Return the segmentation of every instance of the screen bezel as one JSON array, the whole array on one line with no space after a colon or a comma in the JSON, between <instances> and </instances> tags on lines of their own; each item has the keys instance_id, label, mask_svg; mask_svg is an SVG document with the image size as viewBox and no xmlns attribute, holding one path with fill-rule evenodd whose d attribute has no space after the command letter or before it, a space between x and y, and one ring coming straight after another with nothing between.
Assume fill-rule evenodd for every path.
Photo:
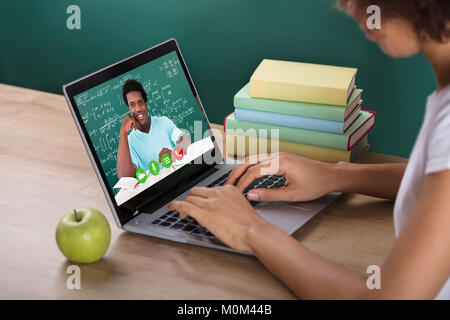
<instances>
[{"instance_id":1,"label":"screen bezel","mask_svg":"<svg viewBox=\"0 0 450 320\"><path fill-rule=\"evenodd\" d=\"M157 200L158 203L166 203L179 193L189 187L187 184L180 184L180 181L185 181L197 177L203 173L212 169L215 165L202 162L199 164L193 164L194 161L182 167L163 179L122 204L118 206L111 188L108 183L106 176L89 135L83 122L74 97L81 93L165 55L171 52L176 51L178 57L195 99L197 102L207 129L211 129L208 119L202 104L176 40L172 38L162 43L148 49L88 75L63 86L63 92L66 98L79 131L104 192L112 211L115 216L116 223L121 227L134 217L139 211L138 209L144 206L153 200ZM211 151L212 158L220 158L223 162L223 157L213 135L211 135L214 147Z\"/></svg>"}]
</instances>

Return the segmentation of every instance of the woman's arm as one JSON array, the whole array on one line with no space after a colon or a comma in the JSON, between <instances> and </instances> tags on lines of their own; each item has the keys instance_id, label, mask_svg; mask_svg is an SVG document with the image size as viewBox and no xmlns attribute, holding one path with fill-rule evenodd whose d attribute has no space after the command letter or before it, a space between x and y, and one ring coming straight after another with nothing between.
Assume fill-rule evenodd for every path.
<instances>
[{"instance_id":1,"label":"woman's arm","mask_svg":"<svg viewBox=\"0 0 450 320\"><path fill-rule=\"evenodd\" d=\"M395 200L404 172L406 168L407 162L401 163L377 164L361 164L342 162L335 165L336 176L335 187L335 191L339 191L353 193L357 193L388 199Z\"/></svg>"},{"instance_id":2,"label":"woman's arm","mask_svg":"<svg viewBox=\"0 0 450 320\"><path fill-rule=\"evenodd\" d=\"M362 275L348 270L330 261L315 254L302 246L294 239L278 229L267 225L263 227L250 229L248 235L248 243L256 257L270 270L292 289L300 298L339 299L371 298L390 299L433 299L450 275L450 198L447 193L450 188L450 170L427 176L420 196L413 212L381 269L381 290L368 290L366 286L366 280Z\"/></svg>"},{"instance_id":3,"label":"woman's arm","mask_svg":"<svg viewBox=\"0 0 450 320\"><path fill-rule=\"evenodd\" d=\"M255 212L237 188L231 185L215 188L196 187L192 189L190 195L183 201L175 201L168 205L170 209L179 211L181 216L190 215L229 246L253 254L271 271L296 293L299 297L309 299L349 299L390 298L411 299L434 298L450 275L450 198L447 193L450 188L450 169L427 176L420 196L413 212L381 269L381 289L367 290L365 277L313 253L287 234L267 222Z\"/></svg>"},{"instance_id":4,"label":"woman's arm","mask_svg":"<svg viewBox=\"0 0 450 320\"><path fill-rule=\"evenodd\" d=\"M286 176L287 184L286 188L278 189L253 189L248 194L249 200L270 201L308 201L319 197L327 193L337 191L360 193L373 196L390 199L395 199L398 189L406 167L406 163L380 164L358 164L342 162L337 164L326 163L286 153L252 156L245 159L243 164L238 165L228 177L227 184L236 185L242 192L254 179L267 174L280 174Z\"/></svg>"}]
</instances>

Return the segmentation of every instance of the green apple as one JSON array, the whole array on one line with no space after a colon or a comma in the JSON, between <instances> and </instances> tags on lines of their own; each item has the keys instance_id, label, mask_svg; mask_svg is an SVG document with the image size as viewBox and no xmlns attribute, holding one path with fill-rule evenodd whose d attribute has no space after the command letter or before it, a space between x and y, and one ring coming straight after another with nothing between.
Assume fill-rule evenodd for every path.
<instances>
[{"instance_id":1,"label":"green apple","mask_svg":"<svg viewBox=\"0 0 450 320\"><path fill-rule=\"evenodd\" d=\"M61 251L70 261L78 263L89 263L94 262L102 258L106 252L109 246L111 233L109 223L102 213L95 209L89 208L77 209L64 215L60 220L56 229L56 239L58 246Z\"/></svg>"}]
</instances>

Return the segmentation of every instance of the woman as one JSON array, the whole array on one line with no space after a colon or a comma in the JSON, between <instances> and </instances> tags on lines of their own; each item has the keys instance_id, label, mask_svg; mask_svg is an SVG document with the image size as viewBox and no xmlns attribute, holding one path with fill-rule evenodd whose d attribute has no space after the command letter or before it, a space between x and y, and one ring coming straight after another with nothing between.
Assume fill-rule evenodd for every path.
<instances>
[{"instance_id":1,"label":"woman","mask_svg":"<svg viewBox=\"0 0 450 320\"><path fill-rule=\"evenodd\" d=\"M438 87L428 98L425 117L408 164L352 164L346 163L328 164L285 153L260 157L256 163L249 161L236 167L229 176L226 186L215 188L194 188L184 201L171 203L170 208L191 216L231 247L248 252L254 255L301 298L382 299L418 299L439 298L450 299L450 69L450 2L446 0L414 0L410 1L382 0L349 0L340 2L341 7L357 20L369 39L376 42L386 54L395 57L406 57L422 52L430 62L436 75ZM256 189L248 193L247 197L252 200L275 201L303 201L313 199L332 191L353 192L395 200L394 219L397 241L381 267L381 290L369 290L366 286L366 280L362 275L346 269L310 251L284 232L263 220L248 203L241 193L252 180L267 172L262 169L270 167L271 161L279 161L278 171L271 173L286 175L287 187L280 189ZM377 5L381 8L382 29L366 30L366 8L370 5Z\"/></svg>"}]
</instances>

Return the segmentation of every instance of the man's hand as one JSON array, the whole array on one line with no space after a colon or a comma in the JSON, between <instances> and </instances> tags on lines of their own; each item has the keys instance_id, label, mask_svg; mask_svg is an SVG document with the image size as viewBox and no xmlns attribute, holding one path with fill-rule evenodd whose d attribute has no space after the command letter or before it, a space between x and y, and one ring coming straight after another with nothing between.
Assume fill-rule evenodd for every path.
<instances>
[{"instance_id":1,"label":"man's hand","mask_svg":"<svg viewBox=\"0 0 450 320\"><path fill-rule=\"evenodd\" d=\"M127 113L124 117L121 127L121 129L120 129L122 134L126 134L131 130L129 129L134 128L136 131L136 125L137 121L134 115L129 114Z\"/></svg>"},{"instance_id":2,"label":"man's hand","mask_svg":"<svg viewBox=\"0 0 450 320\"><path fill-rule=\"evenodd\" d=\"M177 147L178 146L183 149L183 154L186 154L188 146L192 143L191 139L187 136L184 133L179 139L177 143Z\"/></svg>"},{"instance_id":3,"label":"man's hand","mask_svg":"<svg viewBox=\"0 0 450 320\"><path fill-rule=\"evenodd\" d=\"M255 230L268 230L275 227L267 222L260 216L255 211L239 190L236 187L229 185L214 188L198 187L192 188L188 197L183 201L174 201L169 204L169 209L179 211L182 218L188 215L194 218L222 241L231 247L241 251L247 252L253 254L252 249L248 241L248 233Z\"/></svg>"},{"instance_id":4,"label":"man's hand","mask_svg":"<svg viewBox=\"0 0 450 320\"><path fill-rule=\"evenodd\" d=\"M162 148L162 149L159 154L159 163L161 163L161 161L162 155L166 153L172 158L172 150L171 150L167 148ZM172 160L173 162L173 159Z\"/></svg>"}]
</instances>

